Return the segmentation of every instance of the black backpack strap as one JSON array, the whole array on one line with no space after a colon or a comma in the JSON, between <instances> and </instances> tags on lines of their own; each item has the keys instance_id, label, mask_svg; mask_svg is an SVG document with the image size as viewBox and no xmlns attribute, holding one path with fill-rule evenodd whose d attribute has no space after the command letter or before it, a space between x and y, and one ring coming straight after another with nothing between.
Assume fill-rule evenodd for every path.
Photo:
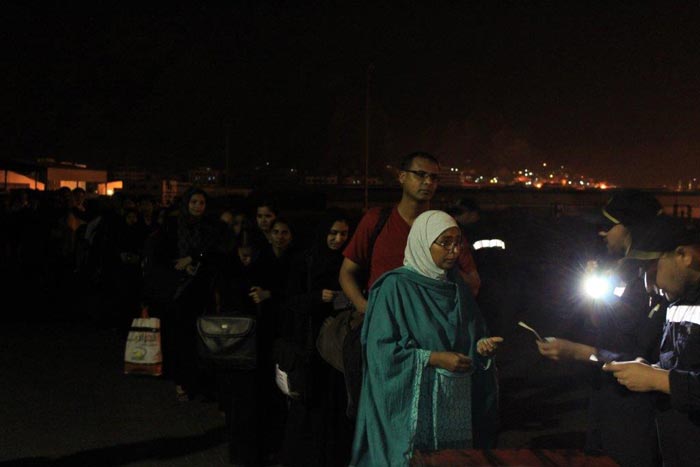
<instances>
[{"instance_id":1,"label":"black backpack strap","mask_svg":"<svg viewBox=\"0 0 700 467\"><path fill-rule=\"evenodd\" d=\"M380 212L379 217L372 232L370 236L369 241L368 255L369 261L367 269L368 273L370 269L373 254L373 250L377 239L387 222L391 214L393 207L383 207Z\"/></svg>"}]
</instances>

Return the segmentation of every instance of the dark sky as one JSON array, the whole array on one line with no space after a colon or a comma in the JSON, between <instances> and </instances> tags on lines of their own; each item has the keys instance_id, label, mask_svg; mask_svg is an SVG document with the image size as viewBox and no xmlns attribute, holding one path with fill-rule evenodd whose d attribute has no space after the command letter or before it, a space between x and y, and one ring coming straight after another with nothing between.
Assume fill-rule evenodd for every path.
<instances>
[{"instance_id":1,"label":"dark sky","mask_svg":"<svg viewBox=\"0 0 700 467\"><path fill-rule=\"evenodd\" d=\"M384 5L329 5L325 2L231 2L223 6L197 6L184 9L165 3L86 9L57 2L3 7L3 71L7 96L3 101L2 156L26 159L47 156L103 167L131 164L157 169L179 169L199 165L223 166L227 134L233 168L269 161L274 165L327 169L360 167L364 156L365 94L369 76L370 102L370 156L375 168L417 148L434 152L444 163L464 166L467 161L487 172L502 167L521 168L545 161L628 186L674 185L680 178L700 177L700 32L697 2L667 2L654 7L628 2L576 2L578 6L493 5L501 2L442 2Z\"/></svg>"}]
</instances>

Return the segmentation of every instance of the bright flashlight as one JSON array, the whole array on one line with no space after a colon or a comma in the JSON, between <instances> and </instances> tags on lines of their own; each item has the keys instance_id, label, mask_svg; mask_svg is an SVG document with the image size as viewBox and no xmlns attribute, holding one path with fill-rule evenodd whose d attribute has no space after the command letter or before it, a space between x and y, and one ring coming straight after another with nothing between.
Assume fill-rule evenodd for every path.
<instances>
[{"instance_id":1,"label":"bright flashlight","mask_svg":"<svg viewBox=\"0 0 700 467\"><path fill-rule=\"evenodd\" d=\"M588 275L584 280L583 287L586 294L590 297L594 299L598 299L606 295L610 292L611 288L610 281L606 278L599 275Z\"/></svg>"}]
</instances>

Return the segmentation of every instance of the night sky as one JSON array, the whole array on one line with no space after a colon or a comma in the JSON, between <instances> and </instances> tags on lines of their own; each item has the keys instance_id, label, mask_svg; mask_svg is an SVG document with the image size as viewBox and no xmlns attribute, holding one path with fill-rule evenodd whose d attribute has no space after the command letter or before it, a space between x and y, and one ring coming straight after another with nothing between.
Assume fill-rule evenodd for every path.
<instances>
[{"instance_id":1,"label":"night sky","mask_svg":"<svg viewBox=\"0 0 700 467\"><path fill-rule=\"evenodd\" d=\"M233 2L182 9L169 3L142 2L110 8L97 6L87 9L58 2L2 6L4 87L2 157L29 160L47 156L106 169L124 164L172 170L204 165L224 166L227 134L233 171L268 161L274 166L350 171L362 167L365 143L365 93L370 83L370 159L376 168L418 148L434 152L445 165L471 165L483 171L523 168L545 161L626 186L673 186L681 178L700 177L700 36L698 3L660 3L654 8L633 2L592 2L534 7L523 1L507 7L490 2L406 2L389 6L290 2Z\"/></svg>"}]
</instances>

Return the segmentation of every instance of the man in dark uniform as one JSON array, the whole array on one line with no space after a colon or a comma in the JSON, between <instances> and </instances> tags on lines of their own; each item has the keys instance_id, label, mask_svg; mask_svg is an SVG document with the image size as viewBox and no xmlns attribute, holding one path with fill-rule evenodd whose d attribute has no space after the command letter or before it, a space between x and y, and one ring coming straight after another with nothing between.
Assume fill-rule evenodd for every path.
<instances>
[{"instance_id":1,"label":"man in dark uniform","mask_svg":"<svg viewBox=\"0 0 700 467\"><path fill-rule=\"evenodd\" d=\"M658 363L653 366L642 360L607 363L602 369L612 373L619 383L632 391L640 393L659 394L656 416L662 457L664 466L696 466L700 461L700 232L696 229L688 229L681 220L664 216L652 220L637 237L629 256L648 259L659 258L647 272L647 282L655 284L669 301Z\"/></svg>"},{"instance_id":2,"label":"man in dark uniform","mask_svg":"<svg viewBox=\"0 0 700 467\"><path fill-rule=\"evenodd\" d=\"M661 304L651 303L643 279L643 262L625 258L618 261L613 274L620 282L615 294L611 294L595 312L592 320L594 337L590 345L556 338L547 342L537 342L538 348L543 356L556 360L600 361L625 360L641 356L655 361L658 354L658 344L663 328L663 313ZM609 375L596 371L593 375L586 446L587 452L608 455L623 466L637 467L644 466L655 466L659 464L658 446L654 418L654 398L647 394L634 393L620 386ZM633 241L632 229L637 225L657 216L662 207L654 197L646 193L634 190L626 190L613 195L602 211L605 218L611 223L609 229L601 233L606 242L608 253L619 258L628 252Z\"/></svg>"}]
</instances>

